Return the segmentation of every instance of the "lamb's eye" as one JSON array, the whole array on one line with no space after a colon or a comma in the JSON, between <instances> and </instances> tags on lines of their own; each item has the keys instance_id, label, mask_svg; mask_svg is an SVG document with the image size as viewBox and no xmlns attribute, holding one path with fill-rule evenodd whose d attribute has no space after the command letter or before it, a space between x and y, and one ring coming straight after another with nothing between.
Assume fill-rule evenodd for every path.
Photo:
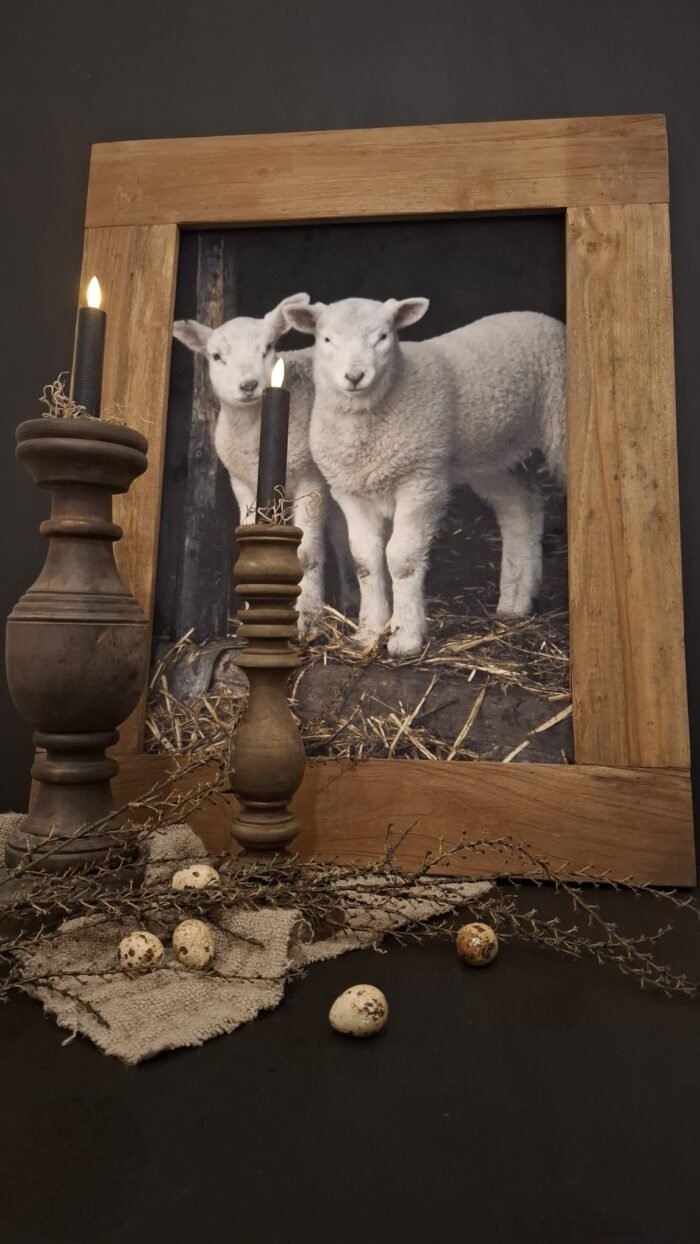
<instances>
[{"instance_id":1,"label":"lamb's eye","mask_svg":"<svg viewBox=\"0 0 700 1244\"><path fill-rule=\"evenodd\" d=\"M221 361L221 355L217 352L216 352L212 354L212 357L214 361Z\"/></svg>"},{"instance_id":2,"label":"lamb's eye","mask_svg":"<svg viewBox=\"0 0 700 1244\"><path fill-rule=\"evenodd\" d=\"M330 337L326 336L324 338L324 342L330 345L331 341Z\"/></svg>"},{"instance_id":3,"label":"lamb's eye","mask_svg":"<svg viewBox=\"0 0 700 1244\"><path fill-rule=\"evenodd\" d=\"M387 339L388 335L388 334L385 330L379 337L377 342L381 342Z\"/></svg>"}]
</instances>

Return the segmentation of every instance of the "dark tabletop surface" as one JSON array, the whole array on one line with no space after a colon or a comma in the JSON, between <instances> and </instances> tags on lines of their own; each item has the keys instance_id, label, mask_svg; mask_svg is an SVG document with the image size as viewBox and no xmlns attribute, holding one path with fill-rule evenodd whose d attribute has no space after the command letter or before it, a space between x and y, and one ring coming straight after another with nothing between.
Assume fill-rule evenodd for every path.
<instances>
[{"instance_id":1,"label":"dark tabletop surface","mask_svg":"<svg viewBox=\"0 0 700 1244\"><path fill-rule=\"evenodd\" d=\"M447 943L351 954L317 967L290 988L280 1009L199 1049L170 1053L128 1069L79 1037L64 1046L65 1036L32 1000L18 998L0 1009L0 1218L3 1244L67 1241L91 1244L304 1241L311 1243L486 1241L492 1244L690 1244L698 1240L698 1008L692 1004L639 991L634 983L589 961L568 961L535 947L509 943L493 966L481 972L462 967ZM339 1037L328 1028L326 1013L337 992L358 981L375 983L387 993L392 1014L383 1035L365 1042ZM663 922L663 912L649 899L604 895L606 915L650 929ZM681 916L667 950L687 972L698 966L699 924ZM553 896L532 890L533 899L553 911Z\"/></svg>"}]
</instances>

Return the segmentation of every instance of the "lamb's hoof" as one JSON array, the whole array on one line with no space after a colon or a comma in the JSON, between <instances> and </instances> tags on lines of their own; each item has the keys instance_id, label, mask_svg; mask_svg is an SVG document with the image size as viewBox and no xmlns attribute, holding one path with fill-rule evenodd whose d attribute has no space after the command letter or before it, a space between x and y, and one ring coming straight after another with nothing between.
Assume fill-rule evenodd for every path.
<instances>
[{"instance_id":1,"label":"lamb's hoof","mask_svg":"<svg viewBox=\"0 0 700 1244\"><path fill-rule=\"evenodd\" d=\"M387 644L387 650L389 655L395 658L409 658L419 655L426 641L422 635L415 636L397 629L390 637Z\"/></svg>"},{"instance_id":2,"label":"lamb's hoof","mask_svg":"<svg viewBox=\"0 0 700 1244\"><path fill-rule=\"evenodd\" d=\"M382 637L382 631L378 632L364 626L358 627L352 637L352 644L363 653L369 653L378 648Z\"/></svg>"},{"instance_id":3,"label":"lamb's hoof","mask_svg":"<svg viewBox=\"0 0 700 1244\"><path fill-rule=\"evenodd\" d=\"M532 613L532 609L519 609L514 607L513 608L500 607L496 609L495 617L498 621L505 622L509 622L518 621L528 617Z\"/></svg>"}]
</instances>

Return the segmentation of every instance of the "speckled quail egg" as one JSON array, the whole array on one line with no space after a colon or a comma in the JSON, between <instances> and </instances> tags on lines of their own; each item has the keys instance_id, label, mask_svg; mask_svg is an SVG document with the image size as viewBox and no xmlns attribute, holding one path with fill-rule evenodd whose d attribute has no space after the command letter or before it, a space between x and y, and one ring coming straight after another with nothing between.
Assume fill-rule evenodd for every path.
<instances>
[{"instance_id":1,"label":"speckled quail egg","mask_svg":"<svg viewBox=\"0 0 700 1244\"><path fill-rule=\"evenodd\" d=\"M499 943L496 933L490 926L480 922L474 922L465 925L459 929L456 938L456 949L460 958L471 966L476 967L485 966L492 962L498 953Z\"/></svg>"},{"instance_id":2,"label":"speckled quail egg","mask_svg":"<svg viewBox=\"0 0 700 1244\"><path fill-rule=\"evenodd\" d=\"M180 923L174 931L172 941L173 949L178 960L188 968L200 969L206 967L212 962L215 953L213 936L209 927L202 921L195 919L189 919Z\"/></svg>"},{"instance_id":3,"label":"speckled quail egg","mask_svg":"<svg viewBox=\"0 0 700 1244\"><path fill-rule=\"evenodd\" d=\"M121 941L118 948L118 959L120 966L124 969L132 971L147 971L160 966L164 958L164 946L156 935L144 930L139 930L126 935Z\"/></svg>"},{"instance_id":4,"label":"speckled quail egg","mask_svg":"<svg viewBox=\"0 0 700 1244\"><path fill-rule=\"evenodd\" d=\"M220 877L216 869L209 865L203 863L193 865L176 871L172 878L172 889L179 891L190 889L200 890L219 883Z\"/></svg>"},{"instance_id":5,"label":"speckled quail egg","mask_svg":"<svg viewBox=\"0 0 700 1244\"><path fill-rule=\"evenodd\" d=\"M388 1017L389 1010L386 998L379 989L371 985L362 984L353 986L344 991L334 1002L329 1013L330 1024L337 1032L357 1037L367 1037L377 1034L384 1026Z\"/></svg>"}]
</instances>

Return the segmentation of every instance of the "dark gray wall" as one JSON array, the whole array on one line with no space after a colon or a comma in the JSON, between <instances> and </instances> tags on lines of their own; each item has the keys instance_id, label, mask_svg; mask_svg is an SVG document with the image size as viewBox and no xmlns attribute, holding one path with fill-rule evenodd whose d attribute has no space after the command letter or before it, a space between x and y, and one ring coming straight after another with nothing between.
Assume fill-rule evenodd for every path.
<instances>
[{"instance_id":1,"label":"dark gray wall","mask_svg":"<svg viewBox=\"0 0 700 1244\"><path fill-rule=\"evenodd\" d=\"M45 501L13 461L13 426L34 413L41 386L69 365L77 292L89 150L94 141L192 135L664 111L670 136L679 429L691 717L700 701L700 657L692 641L700 618L700 587L693 572L699 554L700 444L696 395L700 390L700 350L696 341L700 272L697 56L700 8L693 0L660 6L656 0L589 0L585 6L554 0L252 0L167 1L25 0L12 11L13 29L3 28L4 57L0 93L4 128L1 329L0 493L3 549L0 608L3 617L37 573L43 554L36 528L45 511ZM1 753L0 808L24 805L30 752L29 730L15 715L3 685L0 700Z\"/></svg>"}]
</instances>

